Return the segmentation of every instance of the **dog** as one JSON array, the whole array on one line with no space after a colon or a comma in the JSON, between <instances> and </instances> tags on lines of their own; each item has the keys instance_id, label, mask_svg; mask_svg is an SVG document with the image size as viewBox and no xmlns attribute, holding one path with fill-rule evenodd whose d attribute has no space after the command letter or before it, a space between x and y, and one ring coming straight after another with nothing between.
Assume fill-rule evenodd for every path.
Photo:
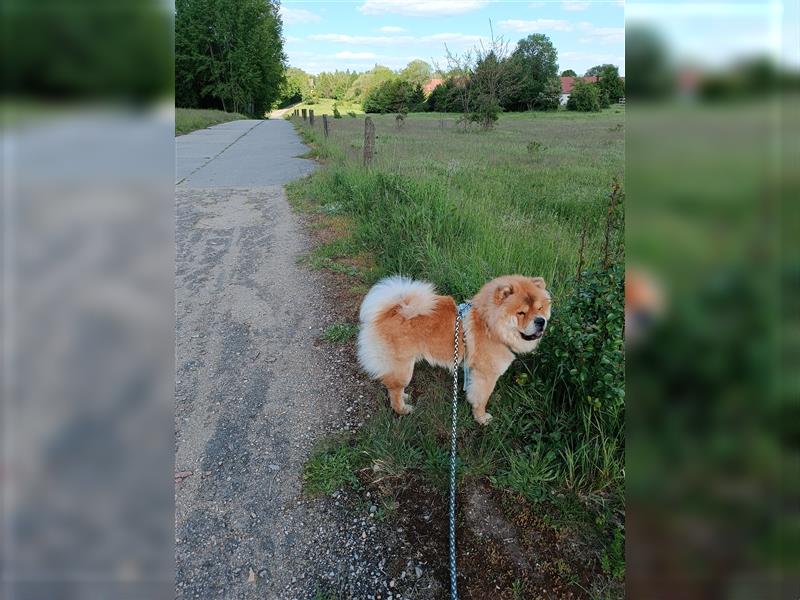
<instances>
[{"instance_id":1,"label":"dog","mask_svg":"<svg viewBox=\"0 0 800 600\"><path fill-rule=\"evenodd\" d=\"M406 402L405 389L412 379L415 363L423 359L431 365L452 368L454 359L455 323L458 309L452 297L438 295L431 283L395 276L380 280L366 295L360 308L360 329L358 339L358 357L360 365L370 377L381 381L387 389L392 408L399 415L409 414L414 408ZM474 419L481 425L487 425L493 417L486 410L488 401L498 379L512 363L516 355L532 352L540 342L551 314L551 298L543 278L509 275L496 278L484 285L471 301L472 307L463 319L459 343L458 363L465 359L470 375L466 390Z\"/></svg>"}]
</instances>

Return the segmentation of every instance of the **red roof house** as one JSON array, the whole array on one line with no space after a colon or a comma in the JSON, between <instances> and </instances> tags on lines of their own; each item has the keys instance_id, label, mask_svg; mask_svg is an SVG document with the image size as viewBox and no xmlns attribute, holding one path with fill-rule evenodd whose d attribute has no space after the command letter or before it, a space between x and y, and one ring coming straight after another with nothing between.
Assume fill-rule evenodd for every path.
<instances>
[{"instance_id":1,"label":"red roof house","mask_svg":"<svg viewBox=\"0 0 800 600\"><path fill-rule=\"evenodd\" d=\"M423 91L426 97L440 84L444 83L444 79L440 78L431 78L423 87Z\"/></svg>"},{"instance_id":2,"label":"red roof house","mask_svg":"<svg viewBox=\"0 0 800 600\"><path fill-rule=\"evenodd\" d=\"M588 83L595 83L599 81L599 76L577 77L564 77L560 77L561 87L561 91L562 95L567 95L571 94L572 89L576 80L580 79Z\"/></svg>"}]
</instances>

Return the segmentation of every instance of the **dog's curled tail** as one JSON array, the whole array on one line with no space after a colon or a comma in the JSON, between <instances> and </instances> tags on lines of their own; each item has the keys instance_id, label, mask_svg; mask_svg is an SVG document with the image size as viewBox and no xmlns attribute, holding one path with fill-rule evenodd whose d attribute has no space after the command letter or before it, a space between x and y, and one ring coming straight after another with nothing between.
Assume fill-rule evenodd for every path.
<instances>
[{"instance_id":1,"label":"dog's curled tail","mask_svg":"<svg viewBox=\"0 0 800 600\"><path fill-rule=\"evenodd\" d=\"M360 320L362 324L370 324L388 311L396 309L397 313L406 319L410 319L417 316L429 314L434 310L436 302L436 293L432 283L421 281L416 281L400 276L394 276L383 279L373 286L363 300L360 311Z\"/></svg>"},{"instance_id":2,"label":"dog's curled tail","mask_svg":"<svg viewBox=\"0 0 800 600\"><path fill-rule=\"evenodd\" d=\"M360 313L361 324L358 340L358 359L363 369L373 378L380 378L392 372L393 364L391 348L383 337L377 324L379 320L393 312L406 320L433 312L436 304L436 294L432 284L397 276L393 276L382 280L372 287L362 302Z\"/></svg>"}]
</instances>

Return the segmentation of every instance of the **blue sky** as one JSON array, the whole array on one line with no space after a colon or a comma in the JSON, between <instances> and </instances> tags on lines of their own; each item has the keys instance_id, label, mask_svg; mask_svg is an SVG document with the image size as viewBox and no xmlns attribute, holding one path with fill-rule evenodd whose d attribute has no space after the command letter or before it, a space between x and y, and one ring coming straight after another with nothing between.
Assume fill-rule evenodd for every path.
<instances>
[{"instance_id":1,"label":"blue sky","mask_svg":"<svg viewBox=\"0 0 800 600\"><path fill-rule=\"evenodd\" d=\"M581 75L594 64L615 63L624 75L624 2L620 0L565 1L559 0L529 1L449 0L394 0L318 1L284 0L281 9L289 64L314 74L337 69L366 70L378 63L397 70L416 58L444 66L445 44L453 51L463 51L490 37L490 19L496 36L502 36L513 45L531 33L543 33L549 36L559 53L559 71L571 68Z\"/></svg>"}]
</instances>

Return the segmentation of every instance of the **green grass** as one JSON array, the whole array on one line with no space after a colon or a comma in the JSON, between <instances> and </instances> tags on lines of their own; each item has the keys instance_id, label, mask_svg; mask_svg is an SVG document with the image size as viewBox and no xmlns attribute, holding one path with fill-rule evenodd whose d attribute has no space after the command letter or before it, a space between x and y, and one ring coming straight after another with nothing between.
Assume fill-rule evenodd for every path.
<instances>
[{"instance_id":1,"label":"green grass","mask_svg":"<svg viewBox=\"0 0 800 600\"><path fill-rule=\"evenodd\" d=\"M175 108L175 135L183 135L192 131L235 120L245 119L249 118L244 115L237 113L229 113L217 110L203 109L195 109Z\"/></svg>"},{"instance_id":2,"label":"green grass","mask_svg":"<svg viewBox=\"0 0 800 600\"><path fill-rule=\"evenodd\" d=\"M561 113L504 114L493 132L461 129L454 114L410 114L398 129L393 115L372 115L377 134L375 163L368 170L362 166L364 119L331 120L329 138L325 138L320 124L313 128L295 119L299 131L325 166L287 188L293 205L348 224L341 236L316 251L309 261L316 266L353 274L359 283L369 285L383 275L399 273L433 281L439 291L463 300L472 296L487 280L507 272L543 276L553 294L556 314L574 293L582 236L585 231L584 266L595 264L602 254L609 194L614 179L624 182L624 109L612 108L599 114ZM536 368L537 356L517 361L499 382L488 407L495 419L486 429L475 424L465 402L459 405L458 479L488 479L495 487L515 492L533 503L570 503L586 513L580 519L605 548L607 577L616 577L622 568L611 524L594 526L595 512L621 509L624 484L624 413L621 409L587 408L586 398L565 395L565 387L546 382ZM398 480L420 475L444 493L447 485L450 385L448 372L420 366L415 373L413 402L418 408L410 417L397 418L382 395L375 398L376 412L353 437L318 452L307 465L306 490L326 490L343 479L346 468L373 479ZM371 256L370 269L355 269L348 257Z\"/></svg>"},{"instance_id":3,"label":"green grass","mask_svg":"<svg viewBox=\"0 0 800 600\"><path fill-rule=\"evenodd\" d=\"M330 325L323 334L323 338L326 342L338 344L344 343L356 337L358 333L358 324L342 323Z\"/></svg>"},{"instance_id":4,"label":"green grass","mask_svg":"<svg viewBox=\"0 0 800 600\"><path fill-rule=\"evenodd\" d=\"M336 445L334 440L329 440L316 451L305 465L304 474L304 488L308 494L324 494L329 493L348 485L358 486L358 480L355 475L356 468L359 464L357 454L346 444Z\"/></svg>"},{"instance_id":5,"label":"green grass","mask_svg":"<svg viewBox=\"0 0 800 600\"><path fill-rule=\"evenodd\" d=\"M324 114L333 117L333 105L337 104L343 120L352 118L346 113L351 112L361 115L365 114L360 104L341 100L337 100L329 98L320 98L316 103L303 102L292 107L292 110L297 109L307 109L314 110L315 115L320 117Z\"/></svg>"}]
</instances>

